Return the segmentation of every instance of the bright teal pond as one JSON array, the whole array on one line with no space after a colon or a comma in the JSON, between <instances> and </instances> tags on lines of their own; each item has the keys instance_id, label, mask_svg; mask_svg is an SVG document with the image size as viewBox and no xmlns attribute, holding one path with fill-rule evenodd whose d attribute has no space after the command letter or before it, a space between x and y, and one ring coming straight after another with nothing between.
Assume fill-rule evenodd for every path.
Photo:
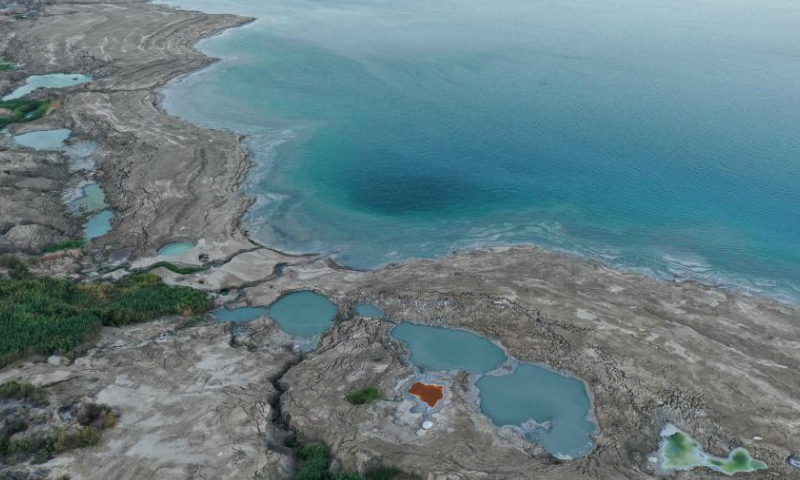
<instances>
[{"instance_id":1,"label":"bright teal pond","mask_svg":"<svg viewBox=\"0 0 800 480\"><path fill-rule=\"evenodd\" d=\"M403 322L393 329L391 335L406 344L411 353L410 360L417 367L425 371L452 371L457 370L475 373L485 373L495 369L507 360L505 353L497 346L488 340L466 331Z\"/></svg>"},{"instance_id":2,"label":"bright teal pond","mask_svg":"<svg viewBox=\"0 0 800 480\"><path fill-rule=\"evenodd\" d=\"M483 375L476 384L480 391L480 409L498 426L521 426L526 432L526 436L532 441L539 443L550 453L559 458L574 458L586 454L592 447L591 435L597 428L588 418L590 409L590 401L583 383L576 379L559 374L538 366L529 364L519 364L512 374L503 376ZM529 428L531 420L537 424L536 428Z\"/></svg>"},{"instance_id":3,"label":"bright teal pond","mask_svg":"<svg viewBox=\"0 0 800 480\"><path fill-rule=\"evenodd\" d=\"M113 212L109 210L105 210L93 216L83 225L84 234L84 238L86 241L90 241L95 238L102 236L111 231L112 227L110 222L113 217Z\"/></svg>"},{"instance_id":4,"label":"bright teal pond","mask_svg":"<svg viewBox=\"0 0 800 480\"><path fill-rule=\"evenodd\" d=\"M169 256L178 256L183 254L189 251L194 248L194 244L190 242L173 242L175 243L170 243L160 248L157 253L158 255Z\"/></svg>"},{"instance_id":5,"label":"bright teal pond","mask_svg":"<svg viewBox=\"0 0 800 480\"><path fill-rule=\"evenodd\" d=\"M105 201L105 195L99 184L95 183L92 183L81 188L80 195L70 201L69 206L72 211L76 213L86 213L104 209L104 208L109 207Z\"/></svg>"},{"instance_id":6,"label":"bright teal pond","mask_svg":"<svg viewBox=\"0 0 800 480\"><path fill-rule=\"evenodd\" d=\"M370 317L374 318L381 319L385 316L384 312L378 308L372 305L366 304L361 304L356 306L355 310L358 315L364 317Z\"/></svg>"},{"instance_id":7,"label":"bright teal pond","mask_svg":"<svg viewBox=\"0 0 800 480\"><path fill-rule=\"evenodd\" d=\"M331 325L338 312L337 307L326 297L310 291L300 291L286 294L269 307L269 314L287 334L308 337L324 333Z\"/></svg>"},{"instance_id":8,"label":"bright teal pond","mask_svg":"<svg viewBox=\"0 0 800 480\"><path fill-rule=\"evenodd\" d=\"M60 88L69 87L92 81L92 76L77 74L60 74L36 75L28 77L25 84L16 89L11 93L3 97L2 100L10 100L20 98L32 92L38 88Z\"/></svg>"},{"instance_id":9,"label":"bright teal pond","mask_svg":"<svg viewBox=\"0 0 800 480\"><path fill-rule=\"evenodd\" d=\"M261 307L242 307L233 309L221 308L213 311L213 315L217 321L227 323L245 323L267 315L268 313L268 309Z\"/></svg>"},{"instance_id":10,"label":"bright teal pond","mask_svg":"<svg viewBox=\"0 0 800 480\"><path fill-rule=\"evenodd\" d=\"M14 142L19 146L41 150L53 150L58 149L64 146L64 142L68 139L71 134L70 129L56 129L52 130L36 131L14 136Z\"/></svg>"}]
</instances>

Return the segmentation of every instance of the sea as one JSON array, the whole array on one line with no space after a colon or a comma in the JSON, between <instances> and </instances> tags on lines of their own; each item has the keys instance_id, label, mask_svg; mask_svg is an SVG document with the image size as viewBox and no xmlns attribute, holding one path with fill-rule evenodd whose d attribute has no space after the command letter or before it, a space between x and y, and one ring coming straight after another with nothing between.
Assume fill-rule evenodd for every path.
<instances>
[{"instance_id":1,"label":"sea","mask_svg":"<svg viewBox=\"0 0 800 480\"><path fill-rule=\"evenodd\" d=\"M257 200L243 220L243 226L256 241L287 252L322 252L353 268L367 269L410 259L443 256L455 250L489 246L528 244L597 260L611 266L670 280L693 280L800 304L800 3L795 0L298 0L168 0L178 8L252 16L256 21L200 42L197 48L221 61L171 82L163 91L162 105L168 112L202 126L244 134L255 164L244 189Z\"/></svg>"}]
</instances>

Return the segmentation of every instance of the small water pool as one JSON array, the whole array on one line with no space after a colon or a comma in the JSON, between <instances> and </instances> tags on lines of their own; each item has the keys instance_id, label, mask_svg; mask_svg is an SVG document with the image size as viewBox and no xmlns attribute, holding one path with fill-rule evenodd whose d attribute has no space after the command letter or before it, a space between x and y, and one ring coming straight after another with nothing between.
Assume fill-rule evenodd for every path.
<instances>
[{"instance_id":1,"label":"small water pool","mask_svg":"<svg viewBox=\"0 0 800 480\"><path fill-rule=\"evenodd\" d=\"M92 212L103 209L108 207L105 201L105 195L99 184L95 183L91 183L82 187L80 190L80 195L69 202L69 206L72 211L76 213L81 213Z\"/></svg>"},{"instance_id":2,"label":"small water pool","mask_svg":"<svg viewBox=\"0 0 800 480\"><path fill-rule=\"evenodd\" d=\"M193 249L194 248L194 244L190 242L174 242L163 246L158 250L157 254L164 256L178 256L183 254Z\"/></svg>"},{"instance_id":3,"label":"small water pool","mask_svg":"<svg viewBox=\"0 0 800 480\"><path fill-rule=\"evenodd\" d=\"M113 216L113 212L109 210L104 210L91 217L83 226L84 234L84 239L88 241L106 234L112 229L110 222Z\"/></svg>"},{"instance_id":4,"label":"small water pool","mask_svg":"<svg viewBox=\"0 0 800 480\"><path fill-rule=\"evenodd\" d=\"M512 374L503 376L484 375L475 383L480 391L480 410L489 417L496 426L517 426L523 429L529 440L539 443L550 453L559 458L574 458L586 454L592 447L591 435L595 432L596 426L589 419L590 401L583 383L577 379L558 374L545 368L530 364L519 364Z\"/></svg>"},{"instance_id":5,"label":"small water pool","mask_svg":"<svg viewBox=\"0 0 800 480\"><path fill-rule=\"evenodd\" d=\"M429 371L447 371L458 370L476 373L485 373L495 369L507 360L505 353L497 346L488 340L466 331L403 322L392 330L393 337L404 342L411 352L410 361L418 368Z\"/></svg>"},{"instance_id":6,"label":"small water pool","mask_svg":"<svg viewBox=\"0 0 800 480\"><path fill-rule=\"evenodd\" d=\"M360 304L355 307L356 312L359 316L366 317L381 319L385 316L384 312L378 308L372 305L368 304Z\"/></svg>"},{"instance_id":7,"label":"small water pool","mask_svg":"<svg viewBox=\"0 0 800 480\"><path fill-rule=\"evenodd\" d=\"M737 448L731 451L727 458L710 455L704 452L699 443L687 434L668 423L661 432L662 441L659 450L659 456L661 460L661 468L666 471L673 470L687 471L697 467L706 467L729 476L740 472L745 473L768 468L765 463L752 458L747 450L743 448Z\"/></svg>"},{"instance_id":8,"label":"small water pool","mask_svg":"<svg viewBox=\"0 0 800 480\"><path fill-rule=\"evenodd\" d=\"M245 323L268 315L268 309L263 307L244 307L232 309L224 308L215 309L212 313L217 321L227 323Z\"/></svg>"},{"instance_id":9,"label":"small water pool","mask_svg":"<svg viewBox=\"0 0 800 480\"><path fill-rule=\"evenodd\" d=\"M429 384L417 381L411 387L407 392L415 396L423 402L428 405L429 408L434 408L443 397L444 395L444 386L441 385Z\"/></svg>"},{"instance_id":10,"label":"small water pool","mask_svg":"<svg viewBox=\"0 0 800 480\"><path fill-rule=\"evenodd\" d=\"M68 74L56 73L58 74L38 75L34 75L27 78L25 84L19 87L9 94L3 97L2 100L11 100L23 97L38 88L60 88L69 87L90 82L93 77L80 74Z\"/></svg>"},{"instance_id":11,"label":"small water pool","mask_svg":"<svg viewBox=\"0 0 800 480\"><path fill-rule=\"evenodd\" d=\"M301 291L285 294L269 308L269 314L287 334L299 336L309 337L323 333L329 328L338 312L337 307L326 297L310 291Z\"/></svg>"},{"instance_id":12,"label":"small water pool","mask_svg":"<svg viewBox=\"0 0 800 480\"><path fill-rule=\"evenodd\" d=\"M56 129L50 130L36 131L14 136L14 142L21 147L30 148L38 150L53 150L58 149L64 146L64 142L68 139L71 134L70 129Z\"/></svg>"}]
</instances>

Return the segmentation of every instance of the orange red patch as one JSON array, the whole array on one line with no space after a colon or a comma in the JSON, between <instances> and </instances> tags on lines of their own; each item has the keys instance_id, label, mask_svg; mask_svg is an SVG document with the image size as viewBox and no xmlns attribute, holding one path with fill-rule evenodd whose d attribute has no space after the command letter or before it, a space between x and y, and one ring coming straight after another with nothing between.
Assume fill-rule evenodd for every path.
<instances>
[{"instance_id":1,"label":"orange red patch","mask_svg":"<svg viewBox=\"0 0 800 480\"><path fill-rule=\"evenodd\" d=\"M422 401L426 403L430 408L434 408L443 397L444 386L439 385L427 384L420 382L415 382L408 391L411 394L417 397Z\"/></svg>"}]
</instances>

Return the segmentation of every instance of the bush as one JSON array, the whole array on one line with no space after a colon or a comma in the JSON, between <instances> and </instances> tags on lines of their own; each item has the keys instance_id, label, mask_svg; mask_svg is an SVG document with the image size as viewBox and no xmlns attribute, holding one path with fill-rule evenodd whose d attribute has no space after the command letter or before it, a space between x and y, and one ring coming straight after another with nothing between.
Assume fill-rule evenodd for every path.
<instances>
[{"instance_id":1,"label":"bush","mask_svg":"<svg viewBox=\"0 0 800 480\"><path fill-rule=\"evenodd\" d=\"M117 326L148 321L167 314L196 315L206 312L212 305L205 293L182 287L168 287L159 277L149 274L133 274L115 283L78 284L70 280L50 278L20 280L0 279L0 367L27 354L51 355L66 353L95 336L103 325Z\"/></svg>"},{"instance_id":2,"label":"bush","mask_svg":"<svg viewBox=\"0 0 800 480\"><path fill-rule=\"evenodd\" d=\"M12 123L19 123L31 121L39 118L45 114L47 110L56 100L50 99L42 101L38 100L18 99L12 100L0 101L0 108L11 110L12 114L7 117L0 117L0 128L3 128Z\"/></svg>"},{"instance_id":3,"label":"bush","mask_svg":"<svg viewBox=\"0 0 800 480\"><path fill-rule=\"evenodd\" d=\"M0 399L11 400L19 400L25 402L31 403L38 406L46 406L48 403L47 396L43 390L29 383L20 383L16 381L8 381L0 385Z\"/></svg>"},{"instance_id":4,"label":"bush","mask_svg":"<svg viewBox=\"0 0 800 480\"><path fill-rule=\"evenodd\" d=\"M375 387L367 387L362 389L349 392L346 396L346 400L351 404L356 405L361 405L368 404L383 398L381 392Z\"/></svg>"},{"instance_id":5,"label":"bush","mask_svg":"<svg viewBox=\"0 0 800 480\"><path fill-rule=\"evenodd\" d=\"M398 469L392 468L381 467L368 471L366 474L366 480L391 480L401 473Z\"/></svg>"},{"instance_id":6,"label":"bush","mask_svg":"<svg viewBox=\"0 0 800 480\"><path fill-rule=\"evenodd\" d=\"M205 270L206 267L202 267L184 266L177 265L170 262L166 262L162 261L154 264L147 268L148 271L157 268L161 267L178 274L183 275L187 275L199 272Z\"/></svg>"},{"instance_id":7,"label":"bush","mask_svg":"<svg viewBox=\"0 0 800 480\"><path fill-rule=\"evenodd\" d=\"M352 473L342 472L340 473L339 473L334 476L334 480L365 480L365 478L361 475L356 473Z\"/></svg>"},{"instance_id":8,"label":"bush","mask_svg":"<svg viewBox=\"0 0 800 480\"><path fill-rule=\"evenodd\" d=\"M67 240L49 246L44 248L43 251L45 253L52 253L63 250L81 248L84 244L83 240L77 239Z\"/></svg>"}]
</instances>

